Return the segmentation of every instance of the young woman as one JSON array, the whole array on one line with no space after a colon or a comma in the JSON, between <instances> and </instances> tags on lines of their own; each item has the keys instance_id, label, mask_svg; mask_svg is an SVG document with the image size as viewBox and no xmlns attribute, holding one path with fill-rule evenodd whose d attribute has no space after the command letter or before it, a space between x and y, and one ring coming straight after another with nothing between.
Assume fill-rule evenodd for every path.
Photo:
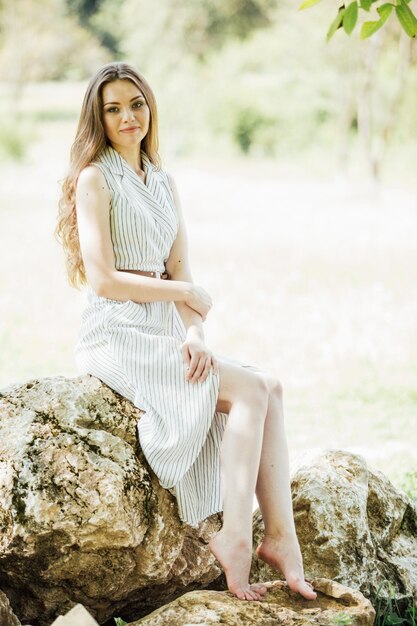
<instances>
[{"instance_id":1,"label":"young woman","mask_svg":"<svg viewBox=\"0 0 417 626\"><path fill-rule=\"evenodd\" d=\"M290 588L308 599L317 598L310 583L304 580L303 565L293 517L281 384L277 379L258 368L214 354L204 343L203 323L212 305L210 294L192 281L187 250L187 237L178 193L173 177L161 168L158 150L157 110L154 94L145 78L129 64L118 62L105 65L91 78L84 98L76 137L72 147L69 174L64 181L56 232L64 246L70 283L74 286L87 285L88 302L83 314L75 355L78 371L95 375L146 412L138 422L138 437L144 454L163 487L175 495L181 520L194 526L213 513L223 511L223 528L210 540L210 549L224 569L229 590L243 600L261 600L266 592L265 586L248 584L252 550L252 504L255 491L265 525L265 536L256 551L260 558L283 573Z\"/></svg>"}]
</instances>

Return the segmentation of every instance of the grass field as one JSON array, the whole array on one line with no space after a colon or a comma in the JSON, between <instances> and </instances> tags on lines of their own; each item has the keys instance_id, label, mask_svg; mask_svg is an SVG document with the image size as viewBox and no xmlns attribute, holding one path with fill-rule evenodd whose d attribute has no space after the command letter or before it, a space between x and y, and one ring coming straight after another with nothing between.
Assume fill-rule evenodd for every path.
<instances>
[{"instance_id":1,"label":"grass field","mask_svg":"<svg viewBox=\"0 0 417 626\"><path fill-rule=\"evenodd\" d=\"M417 221L416 188L382 185L377 189L365 179L345 180L329 175L314 176L301 166L297 170L272 161L219 157L182 160L170 156L164 163L176 178L188 227L190 253L194 280L209 290L215 303L205 323L207 343L215 352L266 368L280 378L284 387L287 430L291 461L294 468L306 449L327 447L342 448L363 454L370 464L384 471L396 484L416 496L417 482L417 328ZM0 302L0 387L31 378L59 375L77 376L72 353L85 296L67 285L61 249L53 238L59 189L58 180L64 177L75 128L74 116L65 112L59 117L37 115L36 134L23 164L3 163L0 190L1 245ZM60 102L58 95L47 102Z\"/></svg>"}]
</instances>

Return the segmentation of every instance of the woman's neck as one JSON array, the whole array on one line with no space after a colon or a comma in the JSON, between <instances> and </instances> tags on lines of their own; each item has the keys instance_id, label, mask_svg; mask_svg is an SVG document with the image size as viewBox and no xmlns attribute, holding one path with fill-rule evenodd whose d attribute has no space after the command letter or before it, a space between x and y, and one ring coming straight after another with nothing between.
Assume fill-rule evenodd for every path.
<instances>
[{"instance_id":1,"label":"woman's neck","mask_svg":"<svg viewBox=\"0 0 417 626\"><path fill-rule=\"evenodd\" d=\"M131 146L133 147L119 146L120 145L113 146L116 150L124 159L130 166L138 175L145 174L142 166L141 147L140 142L139 145Z\"/></svg>"}]
</instances>

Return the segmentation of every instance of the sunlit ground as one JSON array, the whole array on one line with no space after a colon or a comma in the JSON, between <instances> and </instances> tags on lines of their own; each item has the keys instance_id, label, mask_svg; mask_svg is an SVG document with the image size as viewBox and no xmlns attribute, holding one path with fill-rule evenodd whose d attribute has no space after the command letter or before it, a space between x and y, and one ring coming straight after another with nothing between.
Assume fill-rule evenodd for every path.
<instances>
[{"instance_id":1,"label":"sunlit ground","mask_svg":"<svg viewBox=\"0 0 417 626\"><path fill-rule=\"evenodd\" d=\"M233 161L219 155L217 160L180 161L171 157L166 165L176 178L188 227L191 262L194 279L212 294L214 305L205 324L207 344L216 352L262 367L278 376L283 383L289 448L292 467L298 463L303 452L312 448L342 448L363 454L371 465L382 470L400 486L407 484L406 473L417 472L417 330L417 224L416 189L384 186L377 191L366 181L349 182L332 177L317 179L305 171L286 173L272 162L240 159ZM59 375L76 376L73 350L85 296L67 285L61 249L53 237L59 181L64 175L76 124L71 120L38 123L39 141L33 145L23 166L3 165L0 187L0 255L2 271L0 275L0 387L34 378Z\"/></svg>"}]
</instances>

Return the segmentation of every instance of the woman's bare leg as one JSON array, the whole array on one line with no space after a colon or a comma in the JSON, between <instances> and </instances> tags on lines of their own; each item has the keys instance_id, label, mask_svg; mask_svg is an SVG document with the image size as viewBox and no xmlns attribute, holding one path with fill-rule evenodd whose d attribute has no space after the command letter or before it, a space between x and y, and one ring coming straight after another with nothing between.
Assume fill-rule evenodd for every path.
<instances>
[{"instance_id":1,"label":"woman's bare leg","mask_svg":"<svg viewBox=\"0 0 417 626\"><path fill-rule=\"evenodd\" d=\"M264 380L252 372L246 371L240 367L226 363L219 359L220 382L218 411L228 412L228 418L222 442L221 453L221 465L223 508L223 528L210 542L210 548L224 569L229 590L242 600L260 600L267 589L261 585L249 585L249 575L252 557L252 514L253 500L259 469L265 419L268 405L268 389Z\"/></svg>"},{"instance_id":2,"label":"woman's bare leg","mask_svg":"<svg viewBox=\"0 0 417 626\"><path fill-rule=\"evenodd\" d=\"M312 589L311 585L304 580L303 561L296 533L293 514L288 452L284 423L282 387L278 380L266 375L264 379L268 382L269 396L259 471L256 488L256 494L265 527L265 534L263 540L257 549L258 556L284 575L289 586L292 590L298 592L308 599L315 599L317 595Z\"/></svg>"},{"instance_id":3,"label":"woman's bare leg","mask_svg":"<svg viewBox=\"0 0 417 626\"><path fill-rule=\"evenodd\" d=\"M291 589L300 593L308 599L316 599L316 594L304 579L301 554L295 530L290 485L288 452L284 427L282 400L282 388L279 382L258 369L233 365L218 358L220 373L220 386L217 410L229 414L222 444L221 456L222 472L222 487L224 503L224 522L222 530L210 541L210 548L223 567L230 591L242 599L260 600L266 589L260 585L249 585L248 581L251 561L252 539L252 502L255 488L265 526L265 536L257 551L261 558L283 573ZM265 413L265 385L267 389L267 405ZM261 380L264 385L256 386L255 379Z\"/></svg>"}]
</instances>

